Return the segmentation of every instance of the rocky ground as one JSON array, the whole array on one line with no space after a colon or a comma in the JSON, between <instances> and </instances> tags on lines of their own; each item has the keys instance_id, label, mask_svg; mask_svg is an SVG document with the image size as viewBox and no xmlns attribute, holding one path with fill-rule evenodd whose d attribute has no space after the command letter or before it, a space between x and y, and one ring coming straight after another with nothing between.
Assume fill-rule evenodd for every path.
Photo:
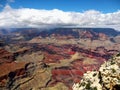
<instances>
[{"instance_id":1,"label":"rocky ground","mask_svg":"<svg viewBox=\"0 0 120 90\"><path fill-rule=\"evenodd\" d=\"M90 71L92 72L88 71L87 73L84 73L83 79L80 81L82 82L76 83L73 85L73 90L119 90L120 88L120 54L117 54L117 55L113 57L108 61L104 63L103 63L98 71Z\"/></svg>"},{"instance_id":2,"label":"rocky ground","mask_svg":"<svg viewBox=\"0 0 120 90\"><path fill-rule=\"evenodd\" d=\"M28 33L15 32L10 35L9 39L8 36L4 36L5 42L4 41L0 42L3 44L0 47L0 89L3 90L11 89L12 90L72 90L72 87L74 83L76 83L80 82L83 77L84 73L88 71L99 70L100 66L106 61L107 61L114 55L120 52L120 48L119 35L117 36L112 37L108 35L105 33L90 31L80 31L77 29L73 29L71 32L71 28L69 32L69 30L64 33L63 34L64 29L63 31L45 32L38 33L34 32L32 35L32 31L31 29Z\"/></svg>"}]
</instances>

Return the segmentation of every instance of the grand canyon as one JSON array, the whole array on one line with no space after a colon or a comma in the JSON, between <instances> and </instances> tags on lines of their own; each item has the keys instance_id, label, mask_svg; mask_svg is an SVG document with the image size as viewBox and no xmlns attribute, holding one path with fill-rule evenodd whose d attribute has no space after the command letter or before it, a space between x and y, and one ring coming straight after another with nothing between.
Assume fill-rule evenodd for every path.
<instances>
[{"instance_id":1,"label":"grand canyon","mask_svg":"<svg viewBox=\"0 0 120 90\"><path fill-rule=\"evenodd\" d=\"M102 64L110 59L114 55L118 54L120 51L120 32L115 30L111 28L60 28L48 29L42 30L44 29L28 28L17 28L3 29L4 28L0 29L0 90L72 90L72 87L74 83L76 83L80 82L83 77L83 74L87 72L88 71L97 71L101 65Z\"/></svg>"}]
</instances>

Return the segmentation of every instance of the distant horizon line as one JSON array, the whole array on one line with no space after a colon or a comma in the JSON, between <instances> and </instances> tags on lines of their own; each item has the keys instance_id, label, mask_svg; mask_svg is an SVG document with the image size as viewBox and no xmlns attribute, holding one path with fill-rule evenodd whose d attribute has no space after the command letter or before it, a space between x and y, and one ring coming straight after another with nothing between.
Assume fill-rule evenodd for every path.
<instances>
[{"instance_id":1,"label":"distant horizon line","mask_svg":"<svg viewBox=\"0 0 120 90\"><path fill-rule=\"evenodd\" d=\"M61 29L59 28L66 29L70 29L68 28L73 29L112 29L116 31L119 31L120 32L119 30L109 27L73 27L69 26L71 27L57 27L49 28L45 27L47 28L34 27L19 27L13 28L9 28L5 27L7 28L3 27L0 27L0 29L9 29L7 30L12 29L45 29L43 30L52 29Z\"/></svg>"}]
</instances>

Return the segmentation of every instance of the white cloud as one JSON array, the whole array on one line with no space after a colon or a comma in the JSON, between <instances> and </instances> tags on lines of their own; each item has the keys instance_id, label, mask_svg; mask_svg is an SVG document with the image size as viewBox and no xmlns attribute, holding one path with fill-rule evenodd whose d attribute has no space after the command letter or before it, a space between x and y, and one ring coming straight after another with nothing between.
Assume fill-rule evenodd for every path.
<instances>
[{"instance_id":1,"label":"white cloud","mask_svg":"<svg viewBox=\"0 0 120 90\"><path fill-rule=\"evenodd\" d=\"M34 27L38 28L55 27L69 26L84 27L105 27L114 28L120 30L120 11L115 12L111 13L107 13L105 14L95 10L89 10L81 13L79 12L65 12L61 10L56 9L50 10L43 10L33 9L27 8L13 9L8 5L6 5L6 6L2 12L0 12L0 27L16 28L27 27Z\"/></svg>"}]
</instances>

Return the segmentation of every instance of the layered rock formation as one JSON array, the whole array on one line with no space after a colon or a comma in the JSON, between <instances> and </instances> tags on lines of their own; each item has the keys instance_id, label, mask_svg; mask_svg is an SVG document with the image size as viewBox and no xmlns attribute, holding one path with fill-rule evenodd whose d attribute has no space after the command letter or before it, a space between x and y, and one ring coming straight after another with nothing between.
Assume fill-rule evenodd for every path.
<instances>
[{"instance_id":1,"label":"layered rock formation","mask_svg":"<svg viewBox=\"0 0 120 90\"><path fill-rule=\"evenodd\" d=\"M17 30L10 33L12 34L7 35L2 35L2 37L4 36L4 39L7 43L7 45L1 45L7 50L1 49L0 50L0 70L1 68L0 75L1 75L0 80L0 84L1 82L4 87L6 82L11 81L7 84L10 89L12 89L14 88L9 85L12 84L16 90L18 89L27 90L59 90L71 90L74 83L76 83L80 82L84 74L88 71L99 70L100 67L104 62L109 60L109 58L120 51L119 34L119 32L115 31L113 30L115 29L95 28L57 28L59 29L46 30L42 31L38 29L15 29ZM9 76L14 76L13 79L9 79ZM94 72L90 75L92 75L95 73L99 74L100 73ZM96 82L98 82L98 79L96 79ZM15 79L18 78L20 79Z\"/></svg>"},{"instance_id":2,"label":"layered rock formation","mask_svg":"<svg viewBox=\"0 0 120 90\"><path fill-rule=\"evenodd\" d=\"M5 62L12 62L14 59L14 55L11 53L2 48L0 48L0 62L1 64Z\"/></svg>"},{"instance_id":3,"label":"layered rock formation","mask_svg":"<svg viewBox=\"0 0 120 90\"><path fill-rule=\"evenodd\" d=\"M14 54L11 53L2 48L1 47L0 52L0 89L3 89L1 87L6 87L7 83L8 83L10 78L13 79L17 77L25 74L25 67L27 63L28 62L15 62L15 58Z\"/></svg>"}]
</instances>

